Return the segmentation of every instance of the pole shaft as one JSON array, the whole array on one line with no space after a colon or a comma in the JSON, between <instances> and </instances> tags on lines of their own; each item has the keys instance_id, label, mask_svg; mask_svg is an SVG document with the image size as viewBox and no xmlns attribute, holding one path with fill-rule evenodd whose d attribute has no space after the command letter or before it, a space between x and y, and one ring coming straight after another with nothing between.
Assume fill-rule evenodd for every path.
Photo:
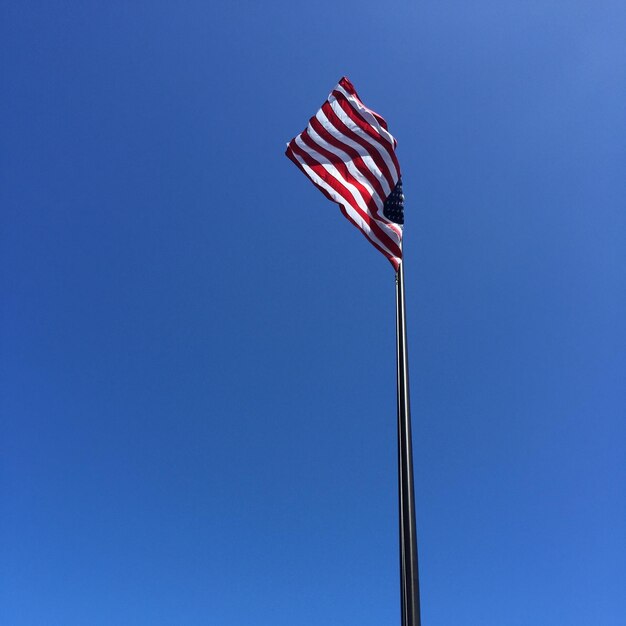
<instances>
[{"instance_id":1,"label":"pole shaft","mask_svg":"<svg viewBox=\"0 0 626 626\"><path fill-rule=\"evenodd\" d=\"M396 335L398 411L398 458L400 570L402 626L421 626L418 562L415 508L409 386L404 287L404 264L401 263L396 276Z\"/></svg>"}]
</instances>

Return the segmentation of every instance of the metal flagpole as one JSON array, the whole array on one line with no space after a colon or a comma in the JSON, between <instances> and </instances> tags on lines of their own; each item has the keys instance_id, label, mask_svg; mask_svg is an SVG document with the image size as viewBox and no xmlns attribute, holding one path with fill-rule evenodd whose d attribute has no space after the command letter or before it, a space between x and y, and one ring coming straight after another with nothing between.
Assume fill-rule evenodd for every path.
<instances>
[{"instance_id":1,"label":"metal flagpole","mask_svg":"<svg viewBox=\"0 0 626 626\"><path fill-rule=\"evenodd\" d=\"M397 376L398 444L399 515L400 572L402 626L421 626L415 509L409 390L405 311L404 282L404 265L402 261L396 274L396 320Z\"/></svg>"}]
</instances>

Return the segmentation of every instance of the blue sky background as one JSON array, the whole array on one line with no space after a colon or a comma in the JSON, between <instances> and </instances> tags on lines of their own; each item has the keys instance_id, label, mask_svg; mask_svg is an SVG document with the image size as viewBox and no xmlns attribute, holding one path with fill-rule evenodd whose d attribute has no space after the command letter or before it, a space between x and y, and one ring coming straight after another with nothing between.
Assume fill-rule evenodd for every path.
<instances>
[{"instance_id":1,"label":"blue sky background","mask_svg":"<svg viewBox=\"0 0 626 626\"><path fill-rule=\"evenodd\" d=\"M626 184L626 5L620 0L428 2L32 2L3 2L0 23L1 112L0 622L8 626L189 625L375 625L399 623L395 430L394 279L392 268L283 155L284 143L301 130L341 75L349 76L368 105L384 114L398 139L406 197L406 275L423 616L424 626L623 626L626 618Z\"/></svg>"}]
</instances>

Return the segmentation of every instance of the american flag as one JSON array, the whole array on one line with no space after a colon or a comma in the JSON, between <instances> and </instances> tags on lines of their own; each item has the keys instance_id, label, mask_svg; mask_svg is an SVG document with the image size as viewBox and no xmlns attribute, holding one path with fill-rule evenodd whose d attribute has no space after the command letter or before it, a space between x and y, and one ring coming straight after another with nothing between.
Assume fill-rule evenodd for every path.
<instances>
[{"instance_id":1,"label":"american flag","mask_svg":"<svg viewBox=\"0 0 626 626\"><path fill-rule=\"evenodd\" d=\"M348 78L342 77L316 115L311 118L306 129L289 142L286 154L330 200L337 203L345 217L357 227L379 251L387 257L397 271L402 258L403 197L400 169L395 153L397 142L389 132L386 121L379 115L364 105Z\"/></svg>"}]
</instances>

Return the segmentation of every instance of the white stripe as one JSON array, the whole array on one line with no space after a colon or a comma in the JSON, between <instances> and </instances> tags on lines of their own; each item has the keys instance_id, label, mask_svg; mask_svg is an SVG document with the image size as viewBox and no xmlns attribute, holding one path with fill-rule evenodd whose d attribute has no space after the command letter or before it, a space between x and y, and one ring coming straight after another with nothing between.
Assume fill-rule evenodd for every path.
<instances>
[{"instance_id":1,"label":"white stripe","mask_svg":"<svg viewBox=\"0 0 626 626\"><path fill-rule=\"evenodd\" d=\"M357 181L367 189L379 209L383 207L384 203L382 199L363 174L354 163L350 155L324 140L314 129L309 123L306 132L313 142L323 148L332 153L341 157L348 170Z\"/></svg>"},{"instance_id":2,"label":"white stripe","mask_svg":"<svg viewBox=\"0 0 626 626\"><path fill-rule=\"evenodd\" d=\"M315 117L330 134L336 139L342 143L346 144L356 150L369 170L381 184L384 193L388 196L391 192L388 182L380 169L368 152L361 145L342 133L339 129L337 129L327 117L321 108L317 113Z\"/></svg>"},{"instance_id":3,"label":"white stripe","mask_svg":"<svg viewBox=\"0 0 626 626\"><path fill-rule=\"evenodd\" d=\"M382 142L376 141L361 129L343 110L336 98L331 94L328 100L334 112L345 125L353 132L365 140L374 147L383 159L388 169L394 185L398 182L399 176L394 164Z\"/></svg>"},{"instance_id":4,"label":"white stripe","mask_svg":"<svg viewBox=\"0 0 626 626\"><path fill-rule=\"evenodd\" d=\"M396 144L395 138L380 124L371 110L362 103L358 97L351 94L342 86L338 84L333 91L337 91L345 97L348 103L357 115L362 118L364 122L371 126L381 137L381 141L388 153L392 153ZM328 100L336 100L335 96L331 93ZM389 143L389 147L385 143L385 141Z\"/></svg>"},{"instance_id":5,"label":"white stripe","mask_svg":"<svg viewBox=\"0 0 626 626\"><path fill-rule=\"evenodd\" d=\"M295 138L296 144L300 149L308 154L330 174L334 178L345 187L346 187L354 199L356 203L362 210L365 213L378 223L379 225L394 242L399 245L401 240L401 234L394 229L389 227L390 222L385 218L372 213L367 205L367 201L355 185L345 178L340 173L333 164L329 163L326 157L311 148L304 143L300 134ZM346 203L345 199L342 204Z\"/></svg>"},{"instance_id":6,"label":"white stripe","mask_svg":"<svg viewBox=\"0 0 626 626\"><path fill-rule=\"evenodd\" d=\"M377 207L370 207L369 211L377 222L388 224L395 231L400 239L402 235L400 226L389 220L383 215L384 201L372 186L359 168L355 164L351 156L322 138L309 123L306 132L310 139L317 145L325 149L335 155L339 156L354 179L367 189ZM340 181L345 182L345 180L342 176Z\"/></svg>"},{"instance_id":7,"label":"white stripe","mask_svg":"<svg viewBox=\"0 0 626 626\"><path fill-rule=\"evenodd\" d=\"M367 199L363 197L357 187L353 185L350 181L343 177L333 164L329 163L326 157L311 148L304 143L300 134L294 139L299 148L308 154L332 176L340 183L347 188L357 204L365 213L370 214L369 208L367 205Z\"/></svg>"},{"instance_id":8,"label":"white stripe","mask_svg":"<svg viewBox=\"0 0 626 626\"><path fill-rule=\"evenodd\" d=\"M399 262L400 258L385 245L378 238L372 231L369 225L365 222L360 214L339 194L310 168L304 160L295 151L290 149L291 154L300 164L305 171L307 176L316 184L323 188L330 196L333 200L341 205L356 223L358 227L370 240L374 242L384 250L392 257ZM380 223L376 220L383 229L387 231L387 225ZM391 239L394 235L388 232ZM401 242L398 244L401 249Z\"/></svg>"},{"instance_id":9,"label":"white stripe","mask_svg":"<svg viewBox=\"0 0 626 626\"><path fill-rule=\"evenodd\" d=\"M382 136L389 142L391 146L395 146L396 142L395 139L378 121L371 110L364 105L358 98L348 92L339 84L335 88L335 90L343 94L358 114L359 114Z\"/></svg>"}]
</instances>

